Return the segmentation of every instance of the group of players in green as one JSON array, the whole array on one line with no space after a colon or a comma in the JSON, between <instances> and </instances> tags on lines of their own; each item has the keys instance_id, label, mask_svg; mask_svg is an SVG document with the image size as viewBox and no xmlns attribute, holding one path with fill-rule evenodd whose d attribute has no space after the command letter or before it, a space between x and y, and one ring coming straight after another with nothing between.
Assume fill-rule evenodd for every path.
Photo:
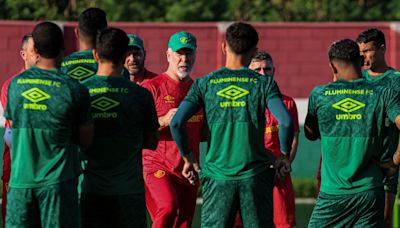
<instances>
[{"instance_id":1,"label":"group of players in green","mask_svg":"<svg viewBox=\"0 0 400 228\"><path fill-rule=\"evenodd\" d=\"M87 67L68 75L62 72L68 65L78 61L67 57L62 64L64 43L61 29L55 23L43 22L35 26L31 34L35 64L12 79L8 88L8 100L4 114L13 136L6 140L11 148L11 169L5 227L146 227L146 209L142 171L142 149L154 150L157 146L160 123L153 98L149 91L130 81L123 66L130 41L126 33L119 28L105 28L97 33L87 54L93 56L98 65L95 75L79 83L79 79L90 73ZM169 124L172 136L180 151L183 161L182 174L190 184L196 184L200 178L203 189L202 227L232 227L238 209L245 227L273 227L272 192L274 178L282 178L290 173L290 153L294 135L293 122L287 109L283 103L279 89L272 77L265 77L247 68L256 52L259 39L256 29L248 23L235 22L227 28L222 50L226 58L225 67L195 80ZM321 190L308 227L384 227L385 205L392 207L394 197L384 195L383 178L398 175L400 152L397 148L400 114L399 73L386 65L384 55L386 47L383 33L375 28L361 34L357 41L345 39L334 42L329 48L328 56L334 77L332 83L316 87L311 93L305 127L306 138L322 140L322 179ZM208 146L204 162L200 165L191 150L186 126L191 117L203 109L207 126ZM279 133L281 156L277 158L266 151L264 143L265 125L265 112L267 108L279 121ZM82 166L86 166L79 199L77 185ZM183 45L188 41L178 36ZM391 179L397 186L397 177ZM368 70L362 71L363 64Z\"/></svg>"}]
</instances>

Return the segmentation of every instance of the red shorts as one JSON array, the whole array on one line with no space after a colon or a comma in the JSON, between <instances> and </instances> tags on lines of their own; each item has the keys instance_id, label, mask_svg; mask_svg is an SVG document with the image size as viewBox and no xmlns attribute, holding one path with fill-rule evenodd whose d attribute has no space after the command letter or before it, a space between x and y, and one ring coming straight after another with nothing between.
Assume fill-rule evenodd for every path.
<instances>
[{"instance_id":1,"label":"red shorts","mask_svg":"<svg viewBox=\"0 0 400 228\"><path fill-rule=\"evenodd\" d=\"M164 171L159 170L153 173L144 173L145 187L146 205L153 223L152 228L178 227L189 228L191 227L196 205L198 185L194 186L180 183L175 177Z\"/></svg>"},{"instance_id":2,"label":"red shorts","mask_svg":"<svg viewBox=\"0 0 400 228\"><path fill-rule=\"evenodd\" d=\"M273 201L274 211L273 209L274 217L274 223L276 227L291 227L296 225L295 212L295 200L293 187L290 174L285 177L284 181L280 182L275 182L273 190Z\"/></svg>"}]
</instances>

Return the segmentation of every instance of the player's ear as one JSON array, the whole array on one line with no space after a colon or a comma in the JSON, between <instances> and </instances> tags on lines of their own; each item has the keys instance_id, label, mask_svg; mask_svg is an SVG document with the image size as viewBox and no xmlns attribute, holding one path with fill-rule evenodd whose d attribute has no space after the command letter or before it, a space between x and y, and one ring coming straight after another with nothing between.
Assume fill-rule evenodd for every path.
<instances>
[{"instance_id":1,"label":"player's ear","mask_svg":"<svg viewBox=\"0 0 400 228\"><path fill-rule=\"evenodd\" d=\"M79 32L78 28L74 28L74 32L77 39L78 41L79 39Z\"/></svg>"},{"instance_id":2,"label":"player's ear","mask_svg":"<svg viewBox=\"0 0 400 228\"><path fill-rule=\"evenodd\" d=\"M167 61L169 64L170 60L170 48L168 48L166 52Z\"/></svg>"},{"instance_id":3,"label":"player's ear","mask_svg":"<svg viewBox=\"0 0 400 228\"><path fill-rule=\"evenodd\" d=\"M336 74L338 73L338 70L334 63L331 61L330 60L329 65L335 75Z\"/></svg>"},{"instance_id":4,"label":"player's ear","mask_svg":"<svg viewBox=\"0 0 400 228\"><path fill-rule=\"evenodd\" d=\"M226 48L227 50L227 46L226 42L222 42L221 47L221 48L223 55L226 55L227 51Z\"/></svg>"},{"instance_id":5,"label":"player's ear","mask_svg":"<svg viewBox=\"0 0 400 228\"><path fill-rule=\"evenodd\" d=\"M96 49L93 49L92 51L94 58L96 61L97 62L99 62L100 57L99 56L98 51L97 53Z\"/></svg>"},{"instance_id":6,"label":"player's ear","mask_svg":"<svg viewBox=\"0 0 400 228\"><path fill-rule=\"evenodd\" d=\"M26 61L26 55L25 51L21 50L20 51L20 55L24 62Z\"/></svg>"}]
</instances>

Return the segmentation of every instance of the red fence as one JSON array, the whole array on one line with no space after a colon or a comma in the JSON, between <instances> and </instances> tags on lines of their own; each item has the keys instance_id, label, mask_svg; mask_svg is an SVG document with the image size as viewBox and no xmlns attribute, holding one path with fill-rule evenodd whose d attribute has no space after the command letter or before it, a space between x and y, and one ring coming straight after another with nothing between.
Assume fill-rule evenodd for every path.
<instances>
[{"instance_id":1,"label":"red fence","mask_svg":"<svg viewBox=\"0 0 400 228\"><path fill-rule=\"evenodd\" d=\"M316 85L329 82L332 78L327 59L327 50L330 44L337 39L348 38L355 39L360 32L368 28L375 27L380 29L386 34L387 48L386 58L389 64L395 68L400 67L400 48L398 44L399 36L397 32L399 25L395 23L380 22L368 23L253 23L259 32L260 38L259 48L269 51L273 57L277 68L276 79L282 91L286 94L297 98L307 97L312 88ZM198 43L197 59L193 73L193 77L199 77L219 68L224 65L224 58L221 51L221 43L224 38L224 32L229 23L127 23L111 23L111 26L122 28L127 32L139 35L144 41L147 54L146 66L151 70L159 73L166 70L167 64L165 53L169 36L175 32L184 30L192 33L197 37ZM21 68L22 62L19 56L21 37L32 29L37 22L19 21L0 21L0 56L2 60L0 70L0 83ZM77 43L75 39L74 30L76 23L70 22L58 22L64 31L67 55L77 49Z\"/></svg>"}]
</instances>

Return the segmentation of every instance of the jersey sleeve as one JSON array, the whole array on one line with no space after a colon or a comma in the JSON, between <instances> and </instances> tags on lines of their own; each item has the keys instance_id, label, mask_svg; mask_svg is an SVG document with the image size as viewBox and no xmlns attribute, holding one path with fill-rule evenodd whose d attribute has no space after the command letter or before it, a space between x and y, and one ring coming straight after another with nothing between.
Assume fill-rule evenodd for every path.
<instances>
[{"instance_id":1,"label":"jersey sleeve","mask_svg":"<svg viewBox=\"0 0 400 228\"><path fill-rule=\"evenodd\" d=\"M316 117L317 117L316 100L316 88L314 88L310 94L308 104L308 115L310 115Z\"/></svg>"},{"instance_id":2,"label":"jersey sleeve","mask_svg":"<svg viewBox=\"0 0 400 228\"><path fill-rule=\"evenodd\" d=\"M6 92L7 90L7 94L5 96L5 105L3 107L5 108L4 113L4 117L7 119L12 120L12 112L10 103L12 99L8 99L8 89L9 91L11 86L12 88L12 84L11 82L7 85ZM3 93L4 85L3 85L1 97L2 100L1 101L3 106Z\"/></svg>"},{"instance_id":3,"label":"jersey sleeve","mask_svg":"<svg viewBox=\"0 0 400 228\"><path fill-rule=\"evenodd\" d=\"M200 84L201 83L200 79L196 79L192 85L189 91L184 100L195 104L201 107L204 107L204 101Z\"/></svg>"},{"instance_id":4,"label":"jersey sleeve","mask_svg":"<svg viewBox=\"0 0 400 228\"><path fill-rule=\"evenodd\" d=\"M291 116L293 122L294 130L295 132L299 132L299 127L298 112L297 107L295 101L291 98L290 98L286 105Z\"/></svg>"},{"instance_id":5,"label":"jersey sleeve","mask_svg":"<svg viewBox=\"0 0 400 228\"><path fill-rule=\"evenodd\" d=\"M400 91L399 91L392 89L385 89L384 94L383 92L383 97L386 108L387 114L389 118L392 122L394 122L397 116L400 115Z\"/></svg>"},{"instance_id":6,"label":"jersey sleeve","mask_svg":"<svg viewBox=\"0 0 400 228\"><path fill-rule=\"evenodd\" d=\"M271 78L269 77L266 79L270 80L267 82L267 86L265 91L266 93L266 101L265 99L266 104L268 104L268 100L272 98L281 97L281 94L278 86L276 82Z\"/></svg>"},{"instance_id":7,"label":"jersey sleeve","mask_svg":"<svg viewBox=\"0 0 400 228\"><path fill-rule=\"evenodd\" d=\"M90 96L87 88L80 84L77 88L76 95L77 93L76 104L77 106L75 115L76 117L76 124L80 125L84 125L89 124L93 122L91 110Z\"/></svg>"}]
</instances>

